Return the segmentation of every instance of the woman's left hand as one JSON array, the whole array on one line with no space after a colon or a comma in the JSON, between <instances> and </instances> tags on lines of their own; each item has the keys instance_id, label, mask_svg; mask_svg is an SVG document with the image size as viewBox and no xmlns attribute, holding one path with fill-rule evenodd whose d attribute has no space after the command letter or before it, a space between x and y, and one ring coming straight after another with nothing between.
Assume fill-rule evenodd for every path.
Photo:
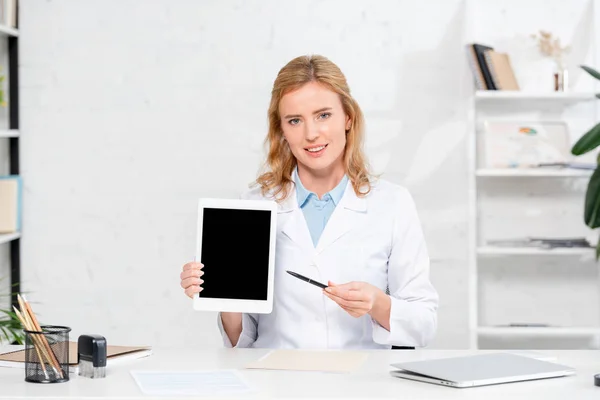
<instances>
[{"instance_id":1,"label":"woman's left hand","mask_svg":"<svg viewBox=\"0 0 600 400\"><path fill-rule=\"evenodd\" d=\"M368 283L355 281L344 284L337 285L329 280L328 287L324 289L324 294L329 298L335 302L350 315L357 318L369 313L374 309L377 298L382 294L386 295L378 288Z\"/></svg>"}]
</instances>

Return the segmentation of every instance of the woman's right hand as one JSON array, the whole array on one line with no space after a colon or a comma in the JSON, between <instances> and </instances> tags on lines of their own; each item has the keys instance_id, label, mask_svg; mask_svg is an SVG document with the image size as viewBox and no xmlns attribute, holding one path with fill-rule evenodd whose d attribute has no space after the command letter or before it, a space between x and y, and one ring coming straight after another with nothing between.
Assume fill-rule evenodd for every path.
<instances>
[{"instance_id":1,"label":"woman's right hand","mask_svg":"<svg viewBox=\"0 0 600 400\"><path fill-rule=\"evenodd\" d=\"M184 290L186 295L191 298L197 293L200 293L203 289L201 286L204 281L201 278L204 273L202 270L203 264L199 262L190 262L183 265L183 270L180 275L181 281L180 285Z\"/></svg>"}]
</instances>

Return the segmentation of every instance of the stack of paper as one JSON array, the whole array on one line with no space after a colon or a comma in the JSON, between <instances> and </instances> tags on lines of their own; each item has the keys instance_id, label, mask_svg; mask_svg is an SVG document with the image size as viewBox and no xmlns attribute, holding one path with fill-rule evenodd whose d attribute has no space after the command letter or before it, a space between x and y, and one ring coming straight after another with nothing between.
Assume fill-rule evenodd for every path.
<instances>
[{"instance_id":1,"label":"stack of paper","mask_svg":"<svg viewBox=\"0 0 600 400\"><path fill-rule=\"evenodd\" d=\"M140 347L108 345L107 348L107 365L108 367L118 362L130 359L136 359L146 357L152 354L152 350L151 347ZM0 354L0 367L25 368L25 349L21 350ZM69 342L69 372L74 373L78 373L78 359L77 342Z\"/></svg>"}]
</instances>

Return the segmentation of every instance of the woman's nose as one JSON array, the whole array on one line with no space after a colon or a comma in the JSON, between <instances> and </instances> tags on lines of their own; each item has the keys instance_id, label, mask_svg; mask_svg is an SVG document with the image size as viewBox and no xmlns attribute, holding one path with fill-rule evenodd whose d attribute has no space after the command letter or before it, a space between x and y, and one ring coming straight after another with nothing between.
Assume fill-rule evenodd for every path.
<instances>
[{"instance_id":1,"label":"woman's nose","mask_svg":"<svg viewBox=\"0 0 600 400\"><path fill-rule=\"evenodd\" d=\"M309 122L305 124L305 139L309 141L313 141L317 139L319 137L319 133L318 126L313 122Z\"/></svg>"}]
</instances>

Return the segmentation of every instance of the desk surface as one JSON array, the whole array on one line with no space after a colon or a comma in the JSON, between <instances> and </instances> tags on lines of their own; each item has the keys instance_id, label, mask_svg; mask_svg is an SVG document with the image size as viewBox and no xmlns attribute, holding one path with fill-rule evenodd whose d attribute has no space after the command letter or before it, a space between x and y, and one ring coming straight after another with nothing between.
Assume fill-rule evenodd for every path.
<instances>
[{"instance_id":1,"label":"desk surface","mask_svg":"<svg viewBox=\"0 0 600 400\"><path fill-rule=\"evenodd\" d=\"M569 351L538 351L556 357L556 362L576 368L577 374L573 376L507 384L459 389L391 377L389 364L396 362L458 356L481 353L486 351L436 350L382 350L368 351L369 357L359 370L346 374L310 372L252 370L242 369L246 363L257 359L267 353L267 349L225 349L203 350L190 348L184 349L166 349L156 348L152 356L143 359L127 361L108 367L106 379L88 379L72 374L68 383L45 385L24 382L24 370L11 368L0 368L0 399L11 398L45 399L50 398L86 398L115 399L152 398L142 395L129 370L191 370L238 369L256 392L239 396L243 399L271 398L284 399L318 398L361 399L397 398L410 399L483 399L488 400L525 398L586 400L600 398L600 387L593 386L593 375L600 372L600 352L591 350Z\"/></svg>"}]
</instances>

